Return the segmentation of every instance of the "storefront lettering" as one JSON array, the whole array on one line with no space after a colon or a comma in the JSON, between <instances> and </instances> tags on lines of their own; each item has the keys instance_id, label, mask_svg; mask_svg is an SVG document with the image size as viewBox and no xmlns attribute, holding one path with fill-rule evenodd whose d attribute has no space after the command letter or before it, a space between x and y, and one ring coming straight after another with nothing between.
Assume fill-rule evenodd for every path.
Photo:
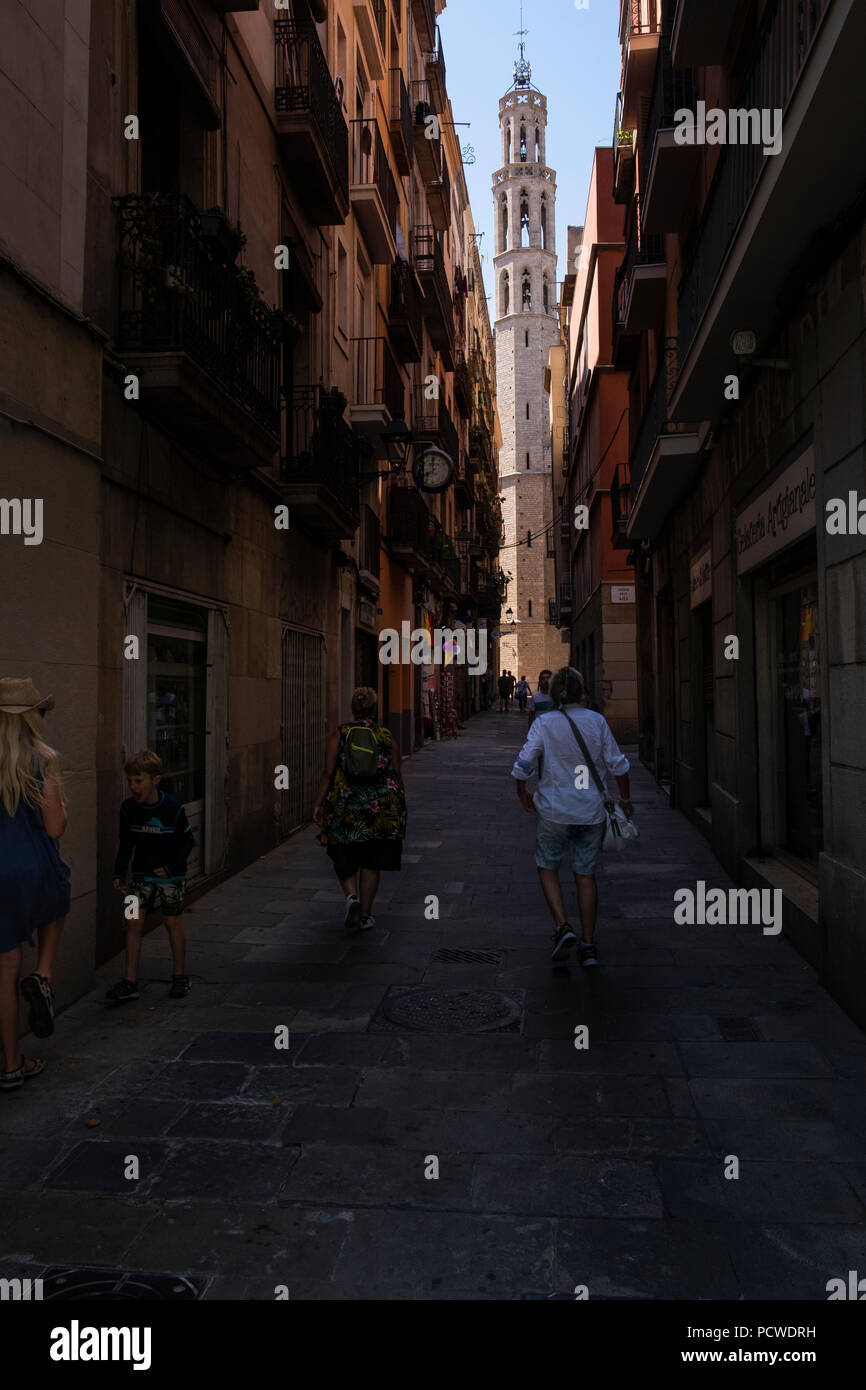
<instances>
[{"instance_id":1,"label":"storefront lettering","mask_svg":"<svg viewBox=\"0 0 866 1390\"><path fill-rule=\"evenodd\" d=\"M812 449L810 447L799 460L782 474L774 484L740 514L735 523L735 540L738 573L744 573L766 560L779 549L815 526L816 481Z\"/></svg>"}]
</instances>

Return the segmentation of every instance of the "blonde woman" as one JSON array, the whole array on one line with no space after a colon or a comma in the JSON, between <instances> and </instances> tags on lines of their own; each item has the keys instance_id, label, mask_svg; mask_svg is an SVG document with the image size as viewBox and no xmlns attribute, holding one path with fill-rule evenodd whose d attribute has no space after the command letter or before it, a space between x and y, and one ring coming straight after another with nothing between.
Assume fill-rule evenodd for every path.
<instances>
[{"instance_id":1,"label":"blonde woman","mask_svg":"<svg viewBox=\"0 0 866 1390\"><path fill-rule=\"evenodd\" d=\"M0 677L0 1036L4 1057L0 1081L1 1090L15 1090L44 1069L43 1059L24 1057L17 1043L17 986L23 941L33 945L34 932L38 938L38 970L21 981L21 992L30 1007L29 1029L38 1037L48 1037L54 1030L54 998L51 979L60 936L70 904L70 873L56 843L66 828L67 816L61 788L58 754L42 739L44 714L54 706L53 696L41 697L31 679Z\"/></svg>"}]
</instances>

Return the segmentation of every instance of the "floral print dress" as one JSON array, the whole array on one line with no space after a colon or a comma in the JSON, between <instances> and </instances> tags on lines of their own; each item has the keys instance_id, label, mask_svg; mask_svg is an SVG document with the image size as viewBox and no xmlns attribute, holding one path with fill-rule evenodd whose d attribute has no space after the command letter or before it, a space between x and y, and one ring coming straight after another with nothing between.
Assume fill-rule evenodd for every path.
<instances>
[{"instance_id":1,"label":"floral print dress","mask_svg":"<svg viewBox=\"0 0 866 1390\"><path fill-rule=\"evenodd\" d=\"M402 841L405 836L407 817L404 791L401 777L394 767L392 735L388 729L378 725L372 720L360 720L339 726L340 742L336 765L322 808L322 830L318 838L325 847L366 841ZM348 781L343 766L343 758L346 736L350 729L360 725L371 728L379 751L378 761L379 775L375 782L359 784Z\"/></svg>"}]
</instances>

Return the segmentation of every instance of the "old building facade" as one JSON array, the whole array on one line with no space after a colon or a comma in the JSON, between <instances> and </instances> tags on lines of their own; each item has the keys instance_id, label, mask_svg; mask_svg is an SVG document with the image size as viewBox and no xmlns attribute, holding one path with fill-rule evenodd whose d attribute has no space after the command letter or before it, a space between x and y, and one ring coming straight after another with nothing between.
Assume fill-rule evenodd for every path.
<instances>
[{"instance_id":1,"label":"old building facade","mask_svg":"<svg viewBox=\"0 0 866 1390\"><path fill-rule=\"evenodd\" d=\"M482 680L455 666L381 665L378 638L383 629L451 624L492 633L499 612L496 400L493 347L459 145L452 124L435 0L292 0L291 5L174 0L117 7L112 0L90 0L37 22L20 3L12 29L40 58L30 63L13 46L0 62L16 115L6 159L0 285L11 349L3 354L0 425L5 434L3 496L43 498L45 535L39 546L5 534L0 542L4 582L17 603L2 616L1 673L31 676L58 699L50 734L64 757L75 906L57 990L61 1004L90 985L94 965L119 948L118 908L110 886L124 756L146 744L165 760L165 787L184 802L197 839L189 880L192 893L237 870L309 821L328 729L347 716L352 687L371 684L404 755L482 707ZM443 490L429 493L415 471L425 449L435 445L451 460Z\"/></svg>"},{"instance_id":2,"label":"old building facade","mask_svg":"<svg viewBox=\"0 0 866 1390\"><path fill-rule=\"evenodd\" d=\"M864 156L834 150L826 133L842 128L866 28L864 8L844 0L780 0L715 8L623 3L621 21L623 75L614 148L615 183L624 206L625 257L617 276L613 313L613 360L629 373L631 504L626 526L636 567L641 752L679 807L703 828L721 862L740 884L782 892L785 932L819 971L827 987L862 1023L866 947L860 905L864 899L866 751L858 712L866 662L861 616L866 541L847 504L866 492L866 430L862 409L866 362ZM708 141L699 122L703 111L722 111L728 135ZM693 112L693 139L676 139L683 109ZM846 525L831 519L844 500Z\"/></svg>"}]
</instances>

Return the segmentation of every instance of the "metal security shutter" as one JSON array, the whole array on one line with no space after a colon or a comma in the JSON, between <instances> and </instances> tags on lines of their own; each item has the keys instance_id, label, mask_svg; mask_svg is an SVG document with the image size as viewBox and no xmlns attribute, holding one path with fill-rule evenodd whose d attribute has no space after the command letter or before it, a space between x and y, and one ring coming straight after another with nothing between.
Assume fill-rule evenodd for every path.
<instances>
[{"instance_id":1,"label":"metal security shutter","mask_svg":"<svg viewBox=\"0 0 866 1390\"><path fill-rule=\"evenodd\" d=\"M323 638L285 628L282 637L282 706L281 737L282 761L289 770L289 788L281 793L280 833L284 837L310 820L318 783L323 771L325 737L324 722L324 679Z\"/></svg>"}]
</instances>

